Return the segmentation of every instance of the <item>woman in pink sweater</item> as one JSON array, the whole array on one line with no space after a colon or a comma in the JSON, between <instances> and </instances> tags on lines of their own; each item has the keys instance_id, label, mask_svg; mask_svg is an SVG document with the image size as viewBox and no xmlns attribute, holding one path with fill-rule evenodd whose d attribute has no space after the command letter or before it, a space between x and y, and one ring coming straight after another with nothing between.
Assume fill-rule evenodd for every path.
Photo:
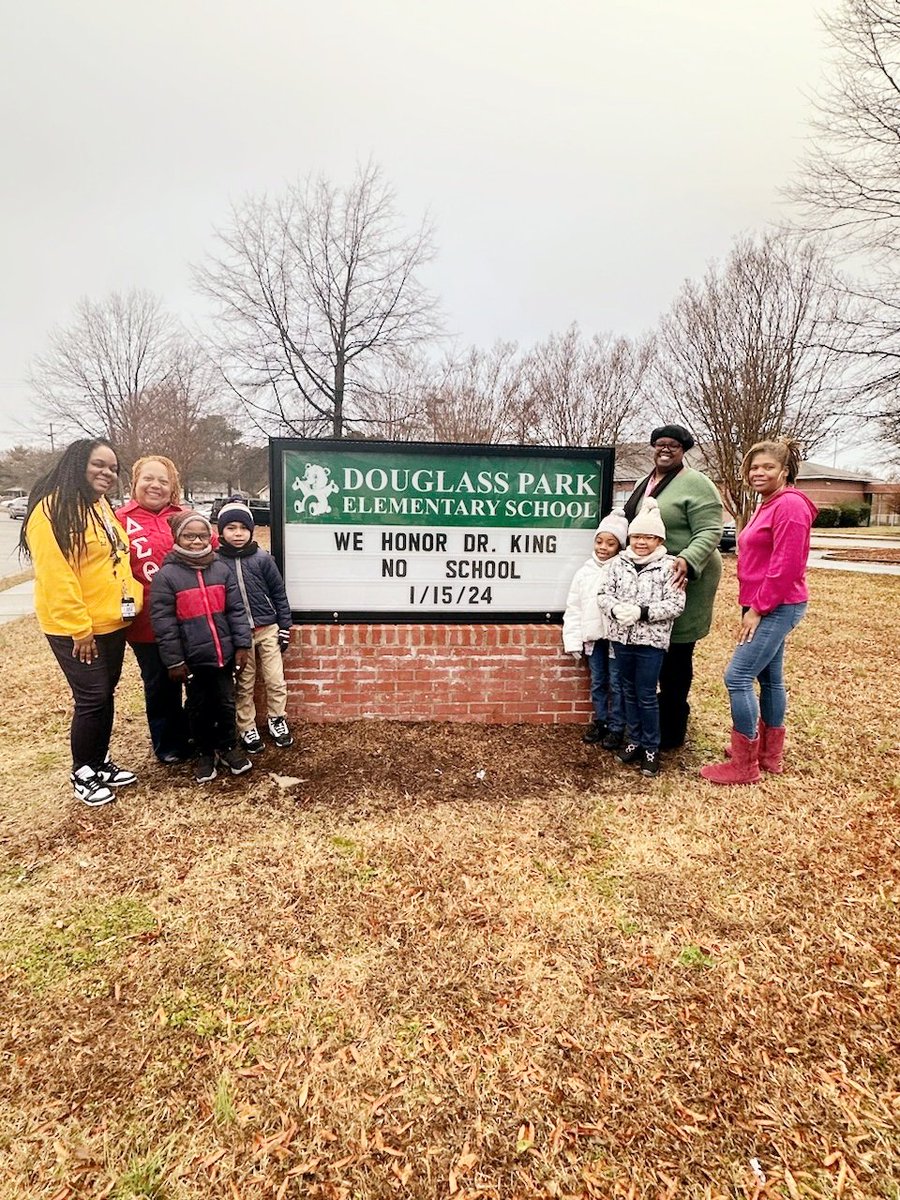
<instances>
[{"instance_id":1,"label":"woman in pink sweater","mask_svg":"<svg viewBox=\"0 0 900 1200\"><path fill-rule=\"evenodd\" d=\"M760 495L760 504L738 538L738 560L739 602L744 610L737 645L724 677L730 700L733 726L729 761L702 767L700 774L713 783L742 784L760 781L760 768L776 774L783 770L784 723L786 704L783 664L786 639L806 613L808 595L806 572L811 527L817 506L793 486L800 466L799 443L788 440L756 443L742 460L744 482ZM761 687L758 704L753 684L756 679Z\"/></svg>"}]
</instances>

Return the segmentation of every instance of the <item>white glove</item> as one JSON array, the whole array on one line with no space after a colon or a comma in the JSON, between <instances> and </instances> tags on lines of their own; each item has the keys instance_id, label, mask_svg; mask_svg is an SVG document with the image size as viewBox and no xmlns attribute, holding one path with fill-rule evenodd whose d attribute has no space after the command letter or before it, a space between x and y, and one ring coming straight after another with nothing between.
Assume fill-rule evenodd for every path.
<instances>
[{"instance_id":1,"label":"white glove","mask_svg":"<svg viewBox=\"0 0 900 1200\"><path fill-rule=\"evenodd\" d=\"M638 621L641 613L641 609L639 605L630 603L619 603L612 607L612 616L621 626L628 626L632 625Z\"/></svg>"}]
</instances>

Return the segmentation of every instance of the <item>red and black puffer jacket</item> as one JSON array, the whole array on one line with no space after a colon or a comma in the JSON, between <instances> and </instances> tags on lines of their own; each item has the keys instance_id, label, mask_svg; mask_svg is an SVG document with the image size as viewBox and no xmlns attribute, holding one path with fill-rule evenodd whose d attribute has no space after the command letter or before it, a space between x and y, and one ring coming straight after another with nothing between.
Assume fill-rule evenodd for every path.
<instances>
[{"instance_id":1,"label":"red and black puffer jacket","mask_svg":"<svg viewBox=\"0 0 900 1200\"><path fill-rule=\"evenodd\" d=\"M174 551L166 556L163 565L153 578L150 591L150 615L162 662L168 668L185 663L192 667L226 667L237 649L252 647L252 634L236 580L228 568L217 557L205 567L189 565Z\"/></svg>"}]
</instances>

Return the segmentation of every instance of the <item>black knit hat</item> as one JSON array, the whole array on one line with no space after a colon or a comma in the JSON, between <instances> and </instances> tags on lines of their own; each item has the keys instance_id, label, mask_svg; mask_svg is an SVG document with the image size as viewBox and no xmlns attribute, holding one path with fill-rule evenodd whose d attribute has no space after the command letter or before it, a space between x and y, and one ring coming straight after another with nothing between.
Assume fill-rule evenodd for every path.
<instances>
[{"instance_id":1,"label":"black knit hat","mask_svg":"<svg viewBox=\"0 0 900 1200\"><path fill-rule=\"evenodd\" d=\"M684 451L688 451L694 447L695 443L693 436L686 428L676 424L668 424L653 430L649 440L652 447L659 439L665 437L669 438L680 443Z\"/></svg>"},{"instance_id":2,"label":"black knit hat","mask_svg":"<svg viewBox=\"0 0 900 1200\"><path fill-rule=\"evenodd\" d=\"M229 499L220 508L217 518L218 528L220 535L228 523L242 523L252 534L254 530L255 522L249 507L242 497L237 496Z\"/></svg>"}]
</instances>

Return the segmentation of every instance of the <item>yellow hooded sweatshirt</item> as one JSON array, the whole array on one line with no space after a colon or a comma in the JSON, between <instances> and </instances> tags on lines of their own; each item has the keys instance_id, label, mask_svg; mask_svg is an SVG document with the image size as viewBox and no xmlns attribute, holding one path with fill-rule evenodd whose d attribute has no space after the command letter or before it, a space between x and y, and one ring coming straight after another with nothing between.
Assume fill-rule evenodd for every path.
<instances>
[{"instance_id":1,"label":"yellow hooded sweatshirt","mask_svg":"<svg viewBox=\"0 0 900 1200\"><path fill-rule=\"evenodd\" d=\"M137 611L142 607L142 588L134 582L130 567L128 537L105 498L101 498L91 506L96 519L88 521L85 536L85 553L74 561L64 556L54 535L47 511L48 498L36 506L27 522L27 539L35 571L35 611L40 627L45 634L85 638L91 633L104 634L116 631L128 623L122 616L122 595L133 597ZM118 547L114 555L108 529Z\"/></svg>"}]
</instances>

